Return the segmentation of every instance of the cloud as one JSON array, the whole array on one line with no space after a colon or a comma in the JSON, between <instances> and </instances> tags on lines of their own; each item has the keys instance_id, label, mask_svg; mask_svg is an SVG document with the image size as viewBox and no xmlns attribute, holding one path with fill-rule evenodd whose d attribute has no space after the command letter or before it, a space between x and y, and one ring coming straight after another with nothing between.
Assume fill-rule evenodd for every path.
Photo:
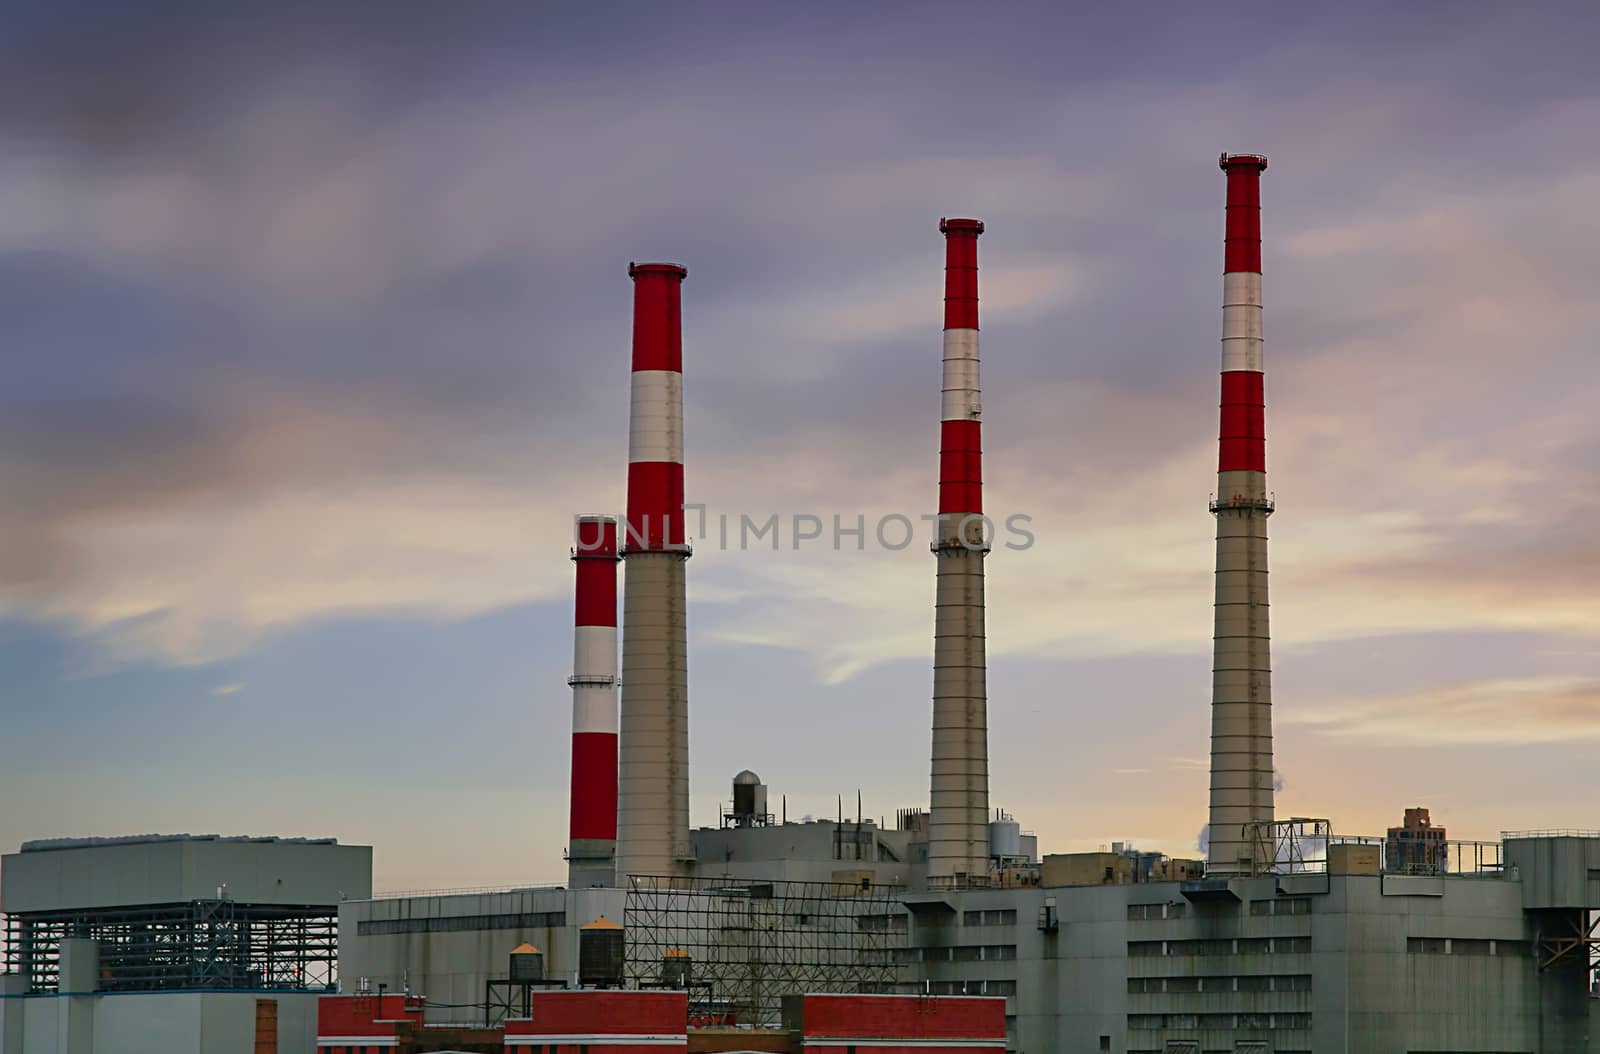
<instances>
[{"instance_id":1,"label":"cloud","mask_svg":"<svg viewBox=\"0 0 1600 1054\"><path fill-rule=\"evenodd\" d=\"M272 630L346 612L396 611L447 619L565 593L565 521L571 509L621 504L629 257L681 253L692 269L685 300L690 497L732 512L919 513L935 494L940 214L982 215L988 501L1033 516L1039 545L989 560L992 655L1202 653L1209 644L1210 523L1201 504L1214 464L1220 182L1209 157L1243 120L1275 157L1266 192L1270 456L1281 508L1273 523L1275 638L1284 647L1370 633L1484 627L1600 634L1579 580L1598 554L1572 525L1593 519L1574 477L1600 465L1600 438L1585 396L1594 308L1580 276L1593 270L1594 161L1556 147L1595 107L1556 88L1448 101L1375 68L1357 72L1310 26L1286 33L1253 71L1180 78L1165 56L1141 78L1073 68L1095 91L1040 91L1008 62L973 74L1028 101L1001 119L966 90L931 112L903 54L838 69L837 91L821 91L812 61L654 60L645 106L636 80L555 64L530 73L476 60L494 19L435 18L437 47L399 46L426 16L411 12L371 45L342 23L323 42L289 11L242 33L215 19L178 20L175 38L117 22L137 48L92 56L97 76L60 95L1 91L0 132L22 143L0 168L0 258L28 383L5 396L0 604L189 662L237 652ZM914 552L719 554L703 548L691 573L716 641L798 648L831 683L930 649L930 563ZM1512 109L1526 118L1507 132L1532 163L1502 181L1459 163L1479 137L1418 146L1414 131ZM52 22L5 76L44 76L88 47ZM1434 64L1467 70L1495 35L1477 22ZM1283 105L1261 103L1266 80L1318 69ZM186 71L153 57L188 42L219 67ZM1385 166L1345 166L1354 151L1385 151Z\"/></svg>"},{"instance_id":2,"label":"cloud","mask_svg":"<svg viewBox=\"0 0 1600 1054\"><path fill-rule=\"evenodd\" d=\"M1451 744L1544 744L1600 739L1600 680L1574 676L1530 676L1449 684L1391 697L1348 698L1286 707L1278 718L1288 725L1303 725L1313 731L1333 737L1424 746Z\"/></svg>"},{"instance_id":3,"label":"cloud","mask_svg":"<svg viewBox=\"0 0 1600 1054\"><path fill-rule=\"evenodd\" d=\"M241 682L233 682L219 685L213 688L211 694L217 697L224 697L234 695L243 691L246 686Z\"/></svg>"}]
</instances>

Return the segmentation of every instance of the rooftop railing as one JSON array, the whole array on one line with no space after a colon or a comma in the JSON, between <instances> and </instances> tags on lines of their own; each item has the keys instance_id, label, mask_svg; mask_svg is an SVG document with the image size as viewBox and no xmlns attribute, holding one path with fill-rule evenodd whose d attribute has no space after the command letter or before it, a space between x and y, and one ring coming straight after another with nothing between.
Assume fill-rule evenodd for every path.
<instances>
[{"instance_id":1,"label":"rooftop railing","mask_svg":"<svg viewBox=\"0 0 1600 1054\"><path fill-rule=\"evenodd\" d=\"M524 893L545 891L564 888L566 884L559 882L525 883L526 882L484 886L384 891L374 892L371 897L364 899L379 900L459 895Z\"/></svg>"}]
</instances>

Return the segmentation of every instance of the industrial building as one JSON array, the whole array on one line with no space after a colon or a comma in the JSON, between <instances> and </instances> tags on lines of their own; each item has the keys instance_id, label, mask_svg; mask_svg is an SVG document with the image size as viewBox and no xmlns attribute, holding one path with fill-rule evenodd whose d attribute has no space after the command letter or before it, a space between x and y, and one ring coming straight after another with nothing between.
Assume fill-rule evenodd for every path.
<instances>
[{"instance_id":1,"label":"industrial building","mask_svg":"<svg viewBox=\"0 0 1600 1054\"><path fill-rule=\"evenodd\" d=\"M1334 1054L1530 1054L1600 1052L1600 998L1595 997L1600 897L1600 831L1518 831L1487 843L1450 841L1423 808L1407 809L1401 825L1373 838L1337 832L1327 818L1276 815L1266 526L1277 505L1267 486L1261 234L1263 155L1226 153L1218 466L1210 507L1216 527L1210 774L1204 859L1175 859L1116 843L1099 853L1048 854L990 799L984 579L992 527L983 520L977 219L946 218L943 330L927 801L879 823L841 801L834 819L790 822L755 772L739 772L717 827L690 827L682 310L683 266L633 263L633 339L625 515L577 518L570 818L567 886L373 898L357 875L297 895L302 925L326 933L337 912L337 995L324 996L317 1042L325 1050L597 1050L643 1043L683 1050L1005 1049L1025 1054ZM216 910L257 925L278 884L230 877L231 898L207 897L215 867L167 892L12 894L12 859L44 880L44 861L90 847L34 849L6 859L6 907L28 951L10 959L2 1054L90 1050L62 1040L84 1011L42 1001L129 983L122 964L98 981L93 963L132 963L124 948L144 941L85 911ZM285 978L282 962L238 936L222 978L242 1007ZM876 1030L839 1024L844 1005L873 1009ZM311 973L295 996L336 973Z\"/></svg>"},{"instance_id":2,"label":"industrial building","mask_svg":"<svg viewBox=\"0 0 1600 1054\"><path fill-rule=\"evenodd\" d=\"M577 928L600 915L624 927L627 983L650 984L668 951L686 955L695 998L753 1025L777 1023L786 984L837 991L902 991L1005 998L1009 1049L1022 1052L1600 1051L1600 1000L1591 997L1596 906L1600 906L1600 837L1579 832L1525 833L1490 843L1449 842L1419 809L1383 838L1335 834L1328 820L1275 816L1266 522L1276 506L1267 488L1260 193L1264 156L1222 155L1226 187L1218 476L1210 504L1217 526L1209 839L1204 860L1177 860L1119 845L1103 853L1039 854L1011 817L990 813L985 675L977 244L984 224L974 219L942 219L946 260L934 642L929 806L900 810L889 827L844 810L831 821L775 822L758 775L739 773L720 827L689 830L683 818L686 703L682 570L689 551L674 520L683 466L681 287L687 271L673 265L635 265L635 342L626 541L649 562L625 563L620 757L622 773L615 871L598 887L580 815L608 792L605 763L580 780L577 737L599 726L575 699L572 888L346 904L342 953L346 977L357 972L460 1003L493 979L497 952L523 939L547 949L550 975L578 978ZM612 689L614 652L595 656L580 633L573 684ZM580 563L578 612L604 609L586 590L614 591L614 582ZM578 543L612 568L613 551L585 518ZM631 785L655 789L628 802ZM628 689L630 666L644 678Z\"/></svg>"},{"instance_id":3,"label":"industrial building","mask_svg":"<svg viewBox=\"0 0 1600 1054\"><path fill-rule=\"evenodd\" d=\"M38 841L0 859L0 908L6 915L6 973L0 977L0 1054L81 1054L142 1050L202 1054L226 1050L310 1050L314 1042L317 997L337 987L339 903L371 896L372 849L325 840L178 835Z\"/></svg>"}]
</instances>

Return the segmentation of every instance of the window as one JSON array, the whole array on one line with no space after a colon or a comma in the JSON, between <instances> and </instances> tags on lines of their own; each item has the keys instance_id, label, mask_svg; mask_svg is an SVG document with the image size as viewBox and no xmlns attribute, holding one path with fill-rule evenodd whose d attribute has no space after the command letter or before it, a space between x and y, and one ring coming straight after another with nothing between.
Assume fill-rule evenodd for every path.
<instances>
[{"instance_id":1,"label":"window","mask_svg":"<svg viewBox=\"0 0 1600 1054\"><path fill-rule=\"evenodd\" d=\"M1099 1049L1103 1051L1109 1051L1111 1048L1111 1037L1108 1035L1101 1035L1100 1038Z\"/></svg>"},{"instance_id":2,"label":"window","mask_svg":"<svg viewBox=\"0 0 1600 1054\"><path fill-rule=\"evenodd\" d=\"M1164 903L1130 904L1127 909L1127 917L1129 921L1151 921L1167 919L1176 919L1184 917L1186 905L1180 902Z\"/></svg>"},{"instance_id":3,"label":"window","mask_svg":"<svg viewBox=\"0 0 1600 1054\"><path fill-rule=\"evenodd\" d=\"M902 913L891 913L887 914L864 915L859 917L857 921L858 926L862 931L877 932L890 932L903 933L909 931L909 915Z\"/></svg>"},{"instance_id":4,"label":"window","mask_svg":"<svg viewBox=\"0 0 1600 1054\"><path fill-rule=\"evenodd\" d=\"M362 936L517 929L558 928L567 925L565 911L496 914L357 921L357 933Z\"/></svg>"},{"instance_id":5,"label":"window","mask_svg":"<svg viewBox=\"0 0 1600 1054\"><path fill-rule=\"evenodd\" d=\"M1307 936L1298 936L1296 937L1281 937L1272 939L1272 951L1276 954L1302 954L1311 952L1311 938Z\"/></svg>"},{"instance_id":6,"label":"window","mask_svg":"<svg viewBox=\"0 0 1600 1054\"><path fill-rule=\"evenodd\" d=\"M1161 956L1165 954L1163 941L1129 941L1128 946L1128 956L1133 957L1146 957Z\"/></svg>"},{"instance_id":7,"label":"window","mask_svg":"<svg viewBox=\"0 0 1600 1054\"><path fill-rule=\"evenodd\" d=\"M1272 1028L1277 1029L1309 1029L1311 1025L1311 1013L1279 1013L1272 1015Z\"/></svg>"},{"instance_id":8,"label":"window","mask_svg":"<svg viewBox=\"0 0 1600 1054\"><path fill-rule=\"evenodd\" d=\"M1444 938L1424 937L1408 937L1407 942L1407 951L1411 954L1446 954L1446 942Z\"/></svg>"},{"instance_id":9,"label":"window","mask_svg":"<svg viewBox=\"0 0 1600 1054\"><path fill-rule=\"evenodd\" d=\"M1258 993L1272 990L1271 985L1273 978L1263 975L1244 975L1236 978L1237 990L1241 992L1247 992Z\"/></svg>"},{"instance_id":10,"label":"window","mask_svg":"<svg viewBox=\"0 0 1600 1054\"><path fill-rule=\"evenodd\" d=\"M1017 983L1014 979L992 979L984 980L928 981L926 991L935 995L962 995L1015 996Z\"/></svg>"},{"instance_id":11,"label":"window","mask_svg":"<svg viewBox=\"0 0 1600 1054\"><path fill-rule=\"evenodd\" d=\"M1304 992L1312 990L1312 976L1308 974L1298 974L1294 975L1279 975L1272 978L1274 991L1285 991Z\"/></svg>"},{"instance_id":12,"label":"window","mask_svg":"<svg viewBox=\"0 0 1600 1054\"><path fill-rule=\"evenodd\" d=\"M1475 939L1455 938L1450 941L1450 953L1454 955L1487 956L1491 954L1491 942L1486 939Z\"/></svg>"},{"instance_id":13,"label":"window","mask_svg":"<svg viewBox=\"0 0 1600 1054\"><path fill-rule=\"evenodd\" d=\"M963 926L1015 926L1017 919L1017 913L1015 909L995 909L993 910L970 910L963 913Z\"/></svg>"},{"instance_id":14,"label":"window","mask_svg":"<svg viewBox=\"0 0 1600 1054\"><path fill-rule=\"evenodd\" d=\"M1199 977L1171 977L1166 979L1165 992L1179 994L1196 993L1201 990L1201 983Z\"/></svg>"}]
</instances>

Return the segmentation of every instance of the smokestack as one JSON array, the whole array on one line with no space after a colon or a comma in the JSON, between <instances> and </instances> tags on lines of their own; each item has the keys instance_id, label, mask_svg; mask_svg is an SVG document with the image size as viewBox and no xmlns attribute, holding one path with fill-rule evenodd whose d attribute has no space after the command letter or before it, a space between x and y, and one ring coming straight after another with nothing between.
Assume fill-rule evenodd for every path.
<instances>
[{"instance_id":1,"label":"smokestack","mask_svg":"<svg viewBox=\"0 0 1600 1054\"><path fill-rule=\"evenodd\" d=\"M573 690L573 728L571 767L568 888L613 885L617 826L618 731L617 718L617 520L609 516L581 516L577 522L577 544L571 555L576 565L574 675L568 680Z\"/></svg>"},{"instance_id":2,"label":"smokestack","mask_svg":"<svg viewBox=\"0 0 1600 1054\"><path fill-rule=\"evenodd\" d=\"M626 536L622 548L626 566L622 660L621 719L616 877L622 886L630 875L674 875L682 872L689 855L685 562L690 554L685 538L683 503L682 357L680 292L687 270L673 263L630 264L629 273L634 282L634 317Z\"/></svg>"},{"instance_id":3,"label":"smokestack","mask_svg":"<svg viewBox=\"0 0 1600 1054\"><path fill-rule=\"evenodd\" d=\"M929 865L929 884L957 885L988 876L988 784L983 564L988 547L982 518L977 273L977 241L985 226L975 219L941 219L940 230L946 237L946 265L939 507L939 524L933 550L937 560Z\"/></svg>"},{"instance_id":4,"label":"smokestack","mask_svg":"<svg viewBox=\"0 0 1600 1054\"><path fill-rule=\"evenodd\" d=\"M1219 875L1247 874L1266 864L1248 831L1249 823L1274 820L1273 759L1269 650L1267 521L1274 504L1266 489L1263 373L1260 226L1260 175L1268 167L1265 156L1250 154L1223 154L1219 162L1227 181L1218 485L1212 505L1217 527L1208 873Z\"/></svg>"}]
</instances>

